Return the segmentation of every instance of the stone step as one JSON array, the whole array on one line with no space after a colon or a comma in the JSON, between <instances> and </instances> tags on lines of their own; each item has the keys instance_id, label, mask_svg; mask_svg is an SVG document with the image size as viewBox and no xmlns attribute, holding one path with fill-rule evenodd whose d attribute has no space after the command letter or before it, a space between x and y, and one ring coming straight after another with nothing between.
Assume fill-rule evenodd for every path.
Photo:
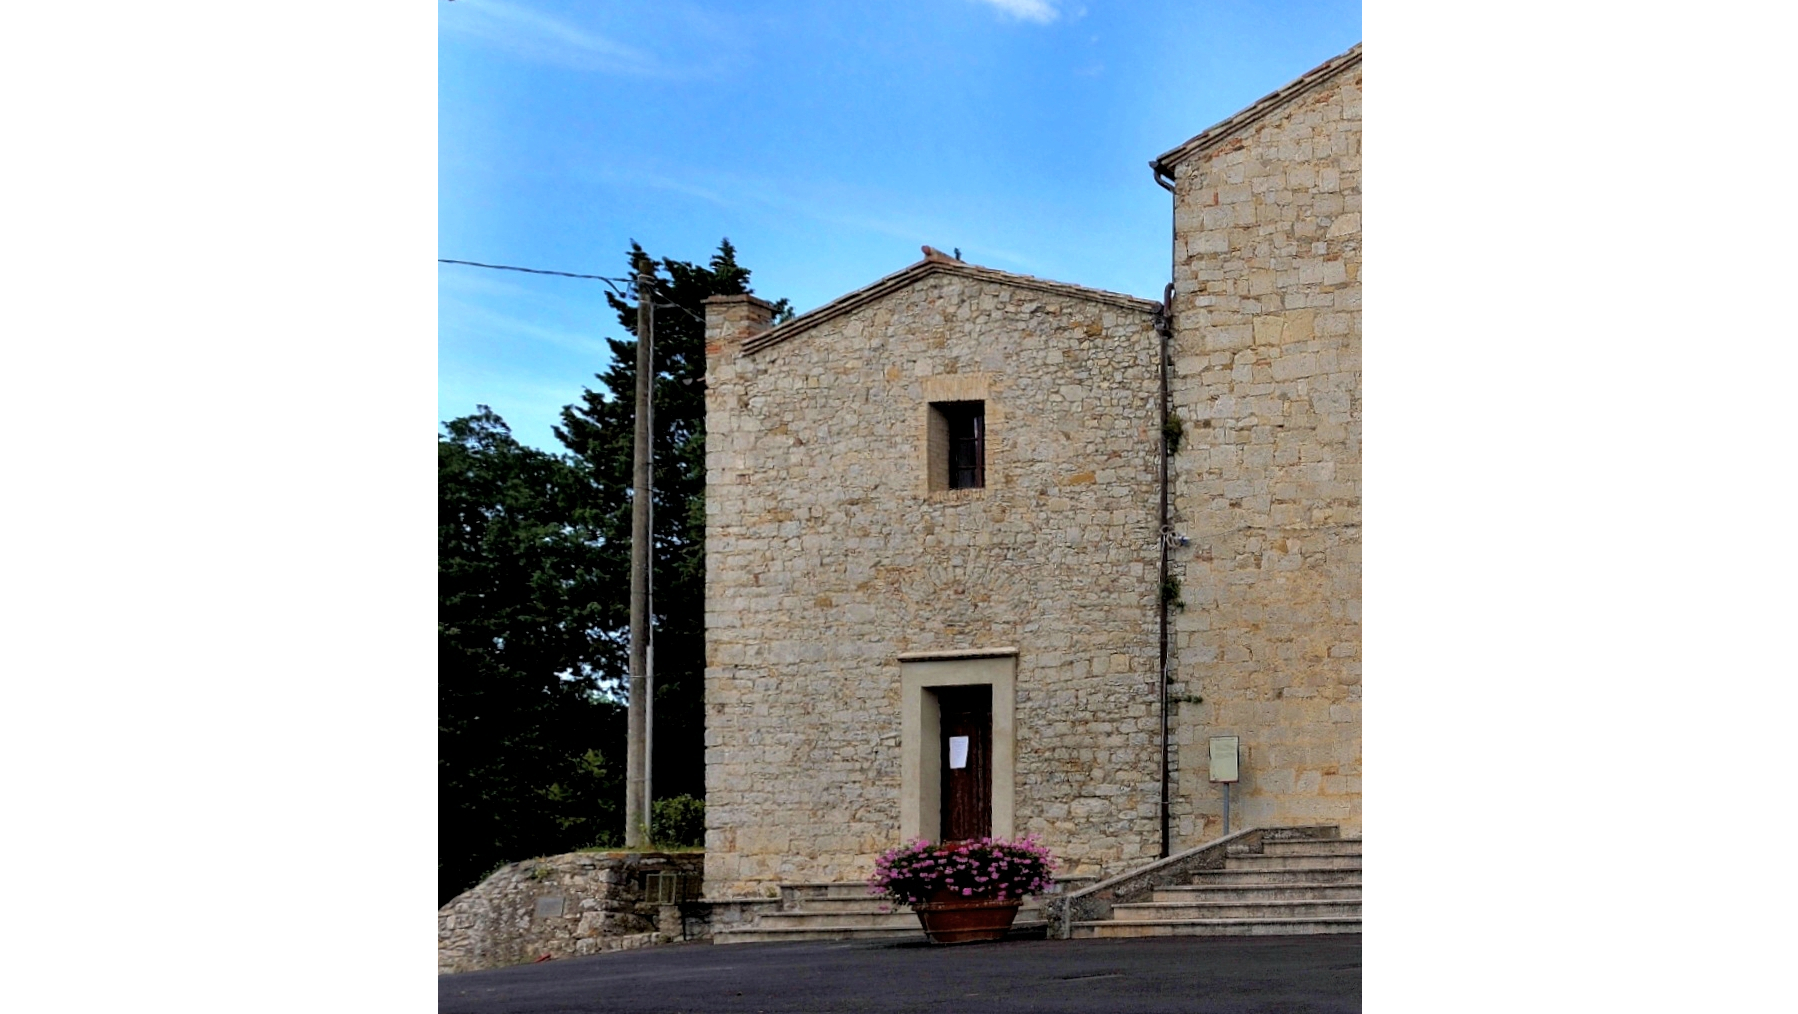
<instances>
[{"instance_id":1,"label":"stone step","mask_svg":"<svg viewBox=\"0 0 1798 1014\"><path fill-rule=\"evenodd\" d=\"M788 927L765 929L758 924L750 927L716 931L712 937L714 944L724 944L830 940L924 939L922 930L913 916L913 924L908 928L897 928L871 925L846 927Z\"/></svg>"},{"instance_id":2,"label":"stone step","mask_svg":"<svg viewBox=\"0 0 1798 1014\"><path fill-rule=\"evenodd\" d=\"M1073 938L1118 938L1172 936L1250 936L1361 933L1361 919L1356 918L1230 919L1140 920L1134 921L1076 921L1071 928Z\"/></svg>"},{"instance_id":3,"label":"stone step","mask_svg":"<svg viewBox=\"0 0 1798 1014\"><path fill-rule=\"evenodd\" d=\"M1150 921L1228 919L1272 919L1360 918L1362 905L1358 899L1333 901L1304 899L1295 900L1239 902L1217 901L1163 901L1115 905L1112 918L1119 921Z\"/></svg>"},{"instance_id":4,"label":"stone step","mask_svg":"<svg viewBox=\"0 0 1798 1014\"><path fill-rule=\"evenodd\" d=\"M824 912L878 912L883 909L909 911L908 907L869 894L859 898L830 897L826 898L809 898L796 901L792 907L784 907L777 911Z\"/></svg>"},{"instance_id":5,"label":"stone step","mask_svg":"<svg viewBox=\"0 0 1798 1014\"><path fill-rule=\"evenodd\" d=\"M858 899L865 900L877 897L869 892L868 883L860 881L845 882L799 883L783 883L779 885L781 899L784 907L796 903L803 905L807 901L819 899Z\"/></svg>"},{"instance_id":6,"label":"stone step","mask_svg":"<svg viewBox=\"0 0 1798 1014\"><path fill-rule=\"evenodd\" d=\"M1361 868L1361 855L1323 855L1245 854L1228 856L1225 865L1226 870L1261 870L1307 868L1320 869L1324 868L1357 869Z\"/></svg>"},{"instance_id":7,"label":"stone step","mask_svg":"<svg viewBox=\"0 0 1798 1014\"><path fill-rule=\"evenodd\" d=\"M748 927L719 930L713 936L714 944L836 940L922 940L925 936L916 916L908 913L910 925L872 924L829 926L785 925L777 921L771 927L766 919ZM1021 917L1012 924L1008 939L1023 939L1040 938L1046 934L1047 924L1042 919L1028 920Z\"/></svg>"},{"instance_id":8,"label":"stone step","mask_svg":"<svg viewBox=\"0 0 1798 1014\"><path fill-rule=\"evenodd\" d=\"M781 884L781 910L811 910L817 906L846 907L859 903L890 904L881 895L870 892L868 885L862 882ZM1063 885L1063 892L1070 892L1096 881L1095 877L1070 878ZM1028 895L1024 900L1025 908L1041 905L1044 895Z\"/></svg>"},{"instance_id":9,"label":"stone step","mask_svg":"<svg viewBox=\"0 0 1798 1014\"><path fill-rule=\"evenodd\" d=\"M1074 922L1068 929L1074 938L1119 938L1165 936L1245 936L1351 934L1361 933L1361 839L1352 837L1282 838L1264 836L1253 849L1239 843L1227 848L1223 868L1192 873L1189 884L1157 888L1149 893L1149 899L1113 905L1108 919ZM1275 835L1293 833L1288 829L1272 829Z\"/></svg>"},{"instance_id":10,"label":"stone step","mask_svg":"<svg viewBox=\"0 0 1798 1014\"><path fill-rule=\"evenodd\" d=\"M724 944L787 941L922 939L923 932L917 917L910 908L870 893L864 882L782 883L778 910L764 910L752 924L715 931L714 943ZM1012 938L1043 937L1048 926L1042 908L1042 897L1026 897L1010 934Z\"/></svg>"},{"instance_id":11,"label":"stone step","mask_svg":"<svg viewBox=\"0 0 1798 1014\"><path fill-rule=\"evenodd\" d=\"M882 927L919 927L918 916L909 910L882 913L876 911L818 912L799 910L763 914L752 927L758 929L791 928L851 928L867 926Z\"/></svg>"},{"instance_id":12,"label":"stone step","mask_svg":"<svg viewBox=\"0 0 1798 1014\"><path fill-rule=\"evenodd\" d=\"M814 898L797 901L792 907L773 910L784 912L855 912L878 913L885 911L911 912L909 906L885 900L877 896L869 896L858 899L846 898ZM1044 900L1041 896L1031 895L1024 899L1020 911L1026 913L1041 909Z\"/></svg>"},{"instance_id":13,"label":"stone step","mask_svg":"<svg viewBox=\"0 0 1798 1014\"><path fill-rule=\"evenodd\" d=\"M1267 855L1308 856L1321 856L1362 855L1361 839L1330 839L1275 841L1263 842L1261 854ZM1228 854L1234 856L1240 853L1233 849Z\"/></svg>"},{"instance_id":14,"label":"stone step","mask_svg":"<svg viewBox=\"0 0 1798 1014\"><path fill-rule=\"evenodd\" d=\"M1361 901L1362 889L1360 883L1340 884L1301 882L1287 884L1231 886L1206 884L1160 888L1152 892L1152 901L1160 903L1228 902L1247 903L1273 901Z\"/></svg>"},{"instance_id":15,"label":"stone step","mask_svg":"<svg viewBox=\"0 0 1798 1014\"><path fill-rule=\"evenodd\" d=\"M1224 870L1194 873L1192 885L1243 886L1307 883L1360 884L1361 870L1358 866L1350 868L1316 867L1267 868L1249 869L1233 866Z\"/></svg>"}]
</instances>

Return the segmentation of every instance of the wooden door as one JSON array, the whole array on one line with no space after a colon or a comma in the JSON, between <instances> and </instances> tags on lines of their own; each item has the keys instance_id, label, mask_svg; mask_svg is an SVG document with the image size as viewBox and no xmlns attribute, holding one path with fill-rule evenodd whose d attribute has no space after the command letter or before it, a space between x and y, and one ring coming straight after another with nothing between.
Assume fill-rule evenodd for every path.
<instances>
[{"instance_id":1,"label":"wooden door","mask_svg":"<svg viewBox=\"0 0 1798 1014\"><path fill-rule=\"evenodd\" d=\"M940 713L941 743L941 841L953 841L982 838L991 835L992 787L991 758L992 702L990 685L964 686L936 689Z\"/></svg>"}]
</instances>

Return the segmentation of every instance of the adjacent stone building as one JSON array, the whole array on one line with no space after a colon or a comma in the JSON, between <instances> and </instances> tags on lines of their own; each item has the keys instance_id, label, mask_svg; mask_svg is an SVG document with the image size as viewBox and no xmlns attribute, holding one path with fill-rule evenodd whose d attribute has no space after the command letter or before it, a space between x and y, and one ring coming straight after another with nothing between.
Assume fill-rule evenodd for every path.
<instances>
[{"instance_id":1,"label":"adjacent stone building","mask_svg":"<svg viewBox=\"0 0 1798 1014\"><path fill-rule=\"evenodd\" d=\"M1241 734L1245 754L1232 826L1327 822L1358 833L1360 821L1360 309L1361 291L1360 46L1155 160L1156 174L1173 178L1175 191L1173 409L1189 426L1173 477L1173 515L1192 546L1175 554L1186 608L1174 617L1174 678L1204 702L1178 705L1179 785L1173 796L1182 840L1205 840L1221 827L1205 778L1204 749L1208 736Z\"/></svg>"},{"instance_id":2,"label":"adjacent stone building","mask_svg":"<svg viewBox=\"0 0 1798 1014\"><path fill-rule=\"evenodd\" d=\"M1211 736L1240 736L1243 756L1231 824L1332 823L1359 833L1360 50L1359 46L1153 162L1174 188L1174 278L1168 303L980 268L939 253L776 328L768 304L748 295L707 302L707 897L765 897L778 883L859 881L880 852L904 839L1037 834L1078 874L1111 874L1218 836L1223 799L1208 777L1205 749Z\"/></svg>"}]
</instances>

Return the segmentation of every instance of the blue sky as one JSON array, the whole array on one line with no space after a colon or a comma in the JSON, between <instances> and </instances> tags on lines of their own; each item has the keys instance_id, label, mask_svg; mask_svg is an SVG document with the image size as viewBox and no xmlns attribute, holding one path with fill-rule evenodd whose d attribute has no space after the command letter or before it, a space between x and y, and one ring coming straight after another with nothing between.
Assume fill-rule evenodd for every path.
<instances>
[{"instance_id":1,"label":"blue sky","mask_svg":"<svg viewBox=\"0 0 1798 1014\"><path fill-rule=\"evenodd\" d=\"M439 257L619 276L632 238L656 256L701 262L728 236L763 297L789 297L801 313L917 260L925 242L992 267L1155 298L1168 274L1169 201L1145 168L1148 160L1361 40L1360 3L1077 3L1070 0L921 0L910 4L817 2L599 4L546 0L456 0L439 3ZM597 283L439 265L439 419L456 417L489 403L526 443L559 450L549 427L607 360L603 338L621 333Z\"/></svg>"}]
</instances>

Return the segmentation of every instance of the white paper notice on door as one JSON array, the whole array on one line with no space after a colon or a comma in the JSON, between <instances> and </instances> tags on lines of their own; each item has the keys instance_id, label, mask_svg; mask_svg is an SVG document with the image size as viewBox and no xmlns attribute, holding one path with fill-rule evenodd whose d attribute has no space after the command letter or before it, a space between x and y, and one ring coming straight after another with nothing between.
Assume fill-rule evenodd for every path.
<instances>
[{"instance_id":1,"label":"white paper notice on door","mask_svg":"<svg viewBox=\"0 0 1798 1014\"><path fill-rule=\"evenodd\" d=\"M949 765L951 769L959 769L966 768L968 755L970 736L951 736L949 740Z\"/></svg>"}]
</instances>

